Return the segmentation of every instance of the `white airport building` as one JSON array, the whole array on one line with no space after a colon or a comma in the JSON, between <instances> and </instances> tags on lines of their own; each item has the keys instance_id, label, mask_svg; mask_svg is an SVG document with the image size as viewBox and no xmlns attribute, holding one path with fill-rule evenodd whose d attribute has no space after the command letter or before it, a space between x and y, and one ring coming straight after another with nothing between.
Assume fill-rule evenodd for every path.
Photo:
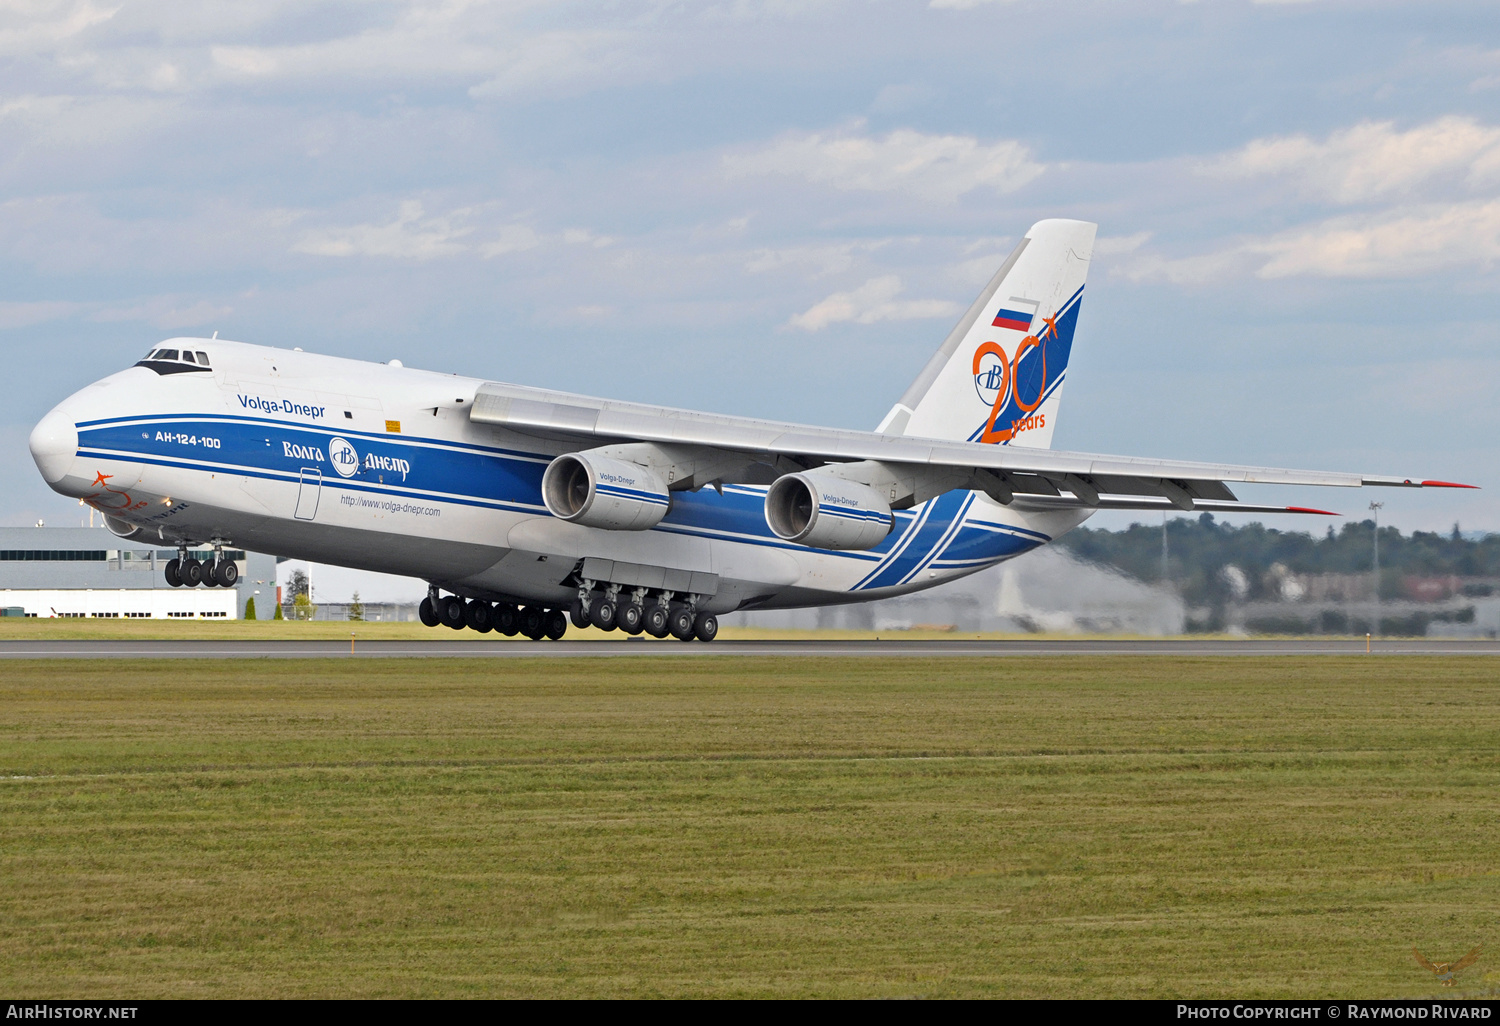
<instances>
[{"instance_id":1,"label":"white airport building","mask_svg":"<svg viewBox=\"0 0 1500 1026\"><path fill-rule=\"evenodd\" d=\"M0 607L6 616L81 618L224 619L243 618L248 600L255 597L258 618L271 618L278 600L275 557L236 550L224 551L238 563L239 581L235 587L169 587L164 574L165 562L176 557L177 550L119 538L105 528L0 528ZM194 549L189 554L200 560L208 558L210 551Z\"/></svg>"}]
</instances>

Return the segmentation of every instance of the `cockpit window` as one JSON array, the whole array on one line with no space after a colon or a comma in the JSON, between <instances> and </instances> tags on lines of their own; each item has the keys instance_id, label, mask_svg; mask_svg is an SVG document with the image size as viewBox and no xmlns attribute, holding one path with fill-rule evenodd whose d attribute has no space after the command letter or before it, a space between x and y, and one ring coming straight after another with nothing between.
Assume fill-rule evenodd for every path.
<instances>
[{"instance_id":1,"label":"cockpit window","mask_svg":"<svg viewBox=\"0 0 1500 1026\"><path fill-rule=\"evenodd\" d=\"M160 375L173 375L183 373L210 373L208 354L202 351L182 350L162 348L152 351L136 365L146 367Z\"/></svg>"}]
</instances>

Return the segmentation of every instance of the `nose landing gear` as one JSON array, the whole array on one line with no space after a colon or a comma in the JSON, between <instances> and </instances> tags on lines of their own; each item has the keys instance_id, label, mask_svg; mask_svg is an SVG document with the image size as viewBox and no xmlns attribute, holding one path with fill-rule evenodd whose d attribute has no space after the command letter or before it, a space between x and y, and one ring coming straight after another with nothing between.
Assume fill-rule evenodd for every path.
<instances>
[{"instance_id":1,"label":"nose landing gear","mask_svg":"<svg viewBox=\"0 0 1500 1026\"><path fill-rule=\"evenodd\" d=\"M239 571L236 562L224 558L222 542L213 542L213 554L209 560L201 561L190 558L185 545L179 545L177 556L166 563L164 569L164 578L170 587L195 587L201 585L208 587L235 587L239 578Z\"/></svg>"}]
</instances>

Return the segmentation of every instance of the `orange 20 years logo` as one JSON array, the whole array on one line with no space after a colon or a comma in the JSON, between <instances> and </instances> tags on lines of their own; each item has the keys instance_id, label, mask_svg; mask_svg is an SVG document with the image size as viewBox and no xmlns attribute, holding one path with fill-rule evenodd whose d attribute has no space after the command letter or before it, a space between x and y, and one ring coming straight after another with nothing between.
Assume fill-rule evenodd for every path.
<instances>
[{"instance_id":1,"label":"orange 20 years logo","mask_svg":"<svg viewBox=\"0 0 1500 1026\"><path fill-rule=\"evenodd\" d=\"M1004 349L998 342L988 341L976 348L971 368L977 385L985 392L993 390L995 394L985 427L979 438L981 443L996 443L1008 441L1020 432L1045 426L1044 416L1027 416L1013 420L1010 427L997 431L996 422L1012 395L1018 409L1025 414L1032 414L1041 403L1047 387L1047 357L1045 341L1048 337L1057 338L1056 316L1042 318L1047 323L1040 336L1028 335L1021 340L1013 357L1008 358ZM1041 355L1041 379L1034 397L1029 403L1020 395L1018 373L1022 357L1033 347L1039 348ZM986 364L986 357L998 358L995 362Z\"/></svg>"},{"instance_id":2,"label":"orange 20 years logo","mask_svg":"<svg viewBox=\"0 0 1500 1026\"><path fill-rule=\"evenodd\" d=\"M112 487L106 482L115 476L96 471L96 478L93 484L97 490L84 498L85 502L101 512L108 513L139 510L147 506L148 502L134 500L127 490Z\"/></svg>"}]
</instances>

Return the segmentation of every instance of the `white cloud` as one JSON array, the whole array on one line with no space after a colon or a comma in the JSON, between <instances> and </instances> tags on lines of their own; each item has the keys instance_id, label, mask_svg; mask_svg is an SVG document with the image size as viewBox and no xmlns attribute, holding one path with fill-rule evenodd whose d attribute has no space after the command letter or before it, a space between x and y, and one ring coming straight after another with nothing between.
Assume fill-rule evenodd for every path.
<instances>
[{"instance_id":1,"label":"white cloud","mask_svg":"<svg viewBox=\"0 0 1500 1026\"><path fill-rule=\"evenodd\" d=\"M215 64L228 71L247 76L264 77L276 74L282 63L278 52L261 48L238 46L215 46L210 49L210 56Z\"/></svg>"},{"instance_id":2,"label":"white cloud","mask_svg":"<svg viewBox=\"0 0 1500 1026\"><path fill-rule=\"evenodd\" d=\"M498 69L481 83L468 89L470 97L482 100L515 98L543 90L555 94L559 91L576 92L581 87L625 80L652 66L652 62L642 55L643 48L620 33L592 32L550 32L528 39L523 46L495 54L491 67Z\"/></svg>"},{"instance_id":3,"label":"white cloud","mask_svg":"<svg viewBox=\"0 0 1500 1026\"><path fill-rule=\"evenodd\" d=\"M53 301L35 301L31 302L0 302L0 331L27 327L66 316L78 308L76 303Z\"/></svg>"},{"instance_id":4,"label":"white cloud","mask_svg":"<svg viewBox=\"0 0 1500 1026\"><path fill-rule=\"evenodd\" d=\"M572 307L562 312L562 320L566 322L602 322L618 317L618 312L615 307L604 304L584 304Z\"/></svg>"},{"instance_id":5,"label":"white cloud","mask_svg":"<svg viewBox=\"0 0 1500 1026\"><path fill-rule=\"evenodd\" d=\"M308 231L292 246L293 251L324 256L379 256L423 260L463 253L468 246L458 240L474 232L473 226L454 223L467 212L458 211L444 217L426 218L421 201L409 200L401 203L398 217L387 225L362 224L338 228L327 228Z\"/></svg>"},{"instance_id":6,"label":"white cloud","mask_svg":"<svg viewBox=\"0 0 1500 1026\"><path fill-rule=\"evenodd\" d=\"M1151 238L1152 233L1144 231L1127 236L1100 236L1096 240L1093 252L1094 256L1111 256L1131 253L1136 251Z\"/></svg>"},{"instance_id":7,"label":"white cloud","mask_svg":"<svg viewBox=\"0 0 1500 1026\"><path fill-rule=\"evenodd\" d=\"M597 248L603 248L612 244L615 240L607 236L600 236L586 229L573 228L565 230L562 234L562 242L571 245L587 245Z\"/></svg>"},{"instance_id":8,"label":"white cloud","mask_svg":"<svg viewBox=\"0 0 1500 1026\"><path fill-rule=\"evenodd\" d=\"M650 47L639 31L608 29L535 29L529 23L535 16L526 8L537 5L447 2L403 4L389 21L370 23L327 40L270 46L226 43L209 47L213 65L231 78L279 81L322 79L391 81L454 80L467 83L470 97L485 100L511 99L525 95L557 96L635 78L657 66Z\"/></svg>"},{"instance_id":9,"label":"white cloud","mask_svg":"<svg viewBox=\"0 0 1500 1026\"><path fill-rule=\"evenodd\" d=\"M460 208L441 215L427 216L422 200L402 200L395 220L382 224L368 223L307 229L291 247L294 252L333 257L372 256L422 261L473 254L488 259L556 243L602 249L618 241L585 228L571 228L549 235L520 223L484 226L497 204ZM287 211L273 211L277 223L287 224L306 215L302 211L289 219Z\"/></svg>"},{"instance_id":10,"label":"white cloud","mask_svg":"<svg viewBox=\"0 0 1500 1026\"><path fill-rule=\"evenodd\" d=\"M809 245L757 249L747 255L745 270L755 274L783 271L792 271L817 277L844 272L852 268L856 252L869 252L883 247L889 240Z\"/></svg>"},{"instance_id":11,"label":"white cloud","mask_svg":"<svg viewBox=\"0 0 1500 1026\"><path fill-rule=\"evenodd\" d=\"M1255 261L1244 248L1236 247L1222 251L1181 258L1172 258L1153 253L1144 253L1133 256L1111 271L1112 275L1136 282L1158 281L1187 286L1202 285L1253 272L1255 268Z\"/></svg>"},{"instance_id":12,"label":"white cloud","mask_svg":"<svg viewBox=\"0 0 1500 1026\"><path fill-rule=\"evenodd\" d=\"M1318 217L1274 233L1229 239L1203 253L1175 258L1143 249L1150 236L1143 233L1122 240L1100 239L1098 253L1117 252L1121 257L1110 273L1132 280L1198 285L1234 278L1276 279L1298 277L1358 279L1420 277L1460 267L1484 273L1500 262L1500 199L1494 196L1494 182L1500 178L1500 130L1467 117L1444 116L1401 132L1390 122L1365 121L1331 133L1321 140L1302 135L1258 139L1233 152L1197 166L1198 170L1227 180L1280 177L1291 181L1303 195L1330 207L1361 205L1364 212Z\"/></svg>"},{"instance_id":13,"label":"white cloud","mask_svg":"<svg viewBox=\"0 0 1500 1026\"><path fill-rule=\"evenodd\" d=\"M787 325L807 331L818 331L834 323L848 322L867 324L888 320L907 320L954 316L962 310L955 303L939 300L899 300L895 298L904 290L901 279L894 274L871 279L853 291L832 294L806 311L790 318Z\"/></svg>"},{"instance_id":14,"label":"white cloud","mask_svg":"<svg viewBox=\"0 0 1500 1026\"><path fill-rule=\"evenodd\" d=\"M1201 285L1234 277L1251 275L1264 279L1307 277L1355 279L1418 277L1457 267L1493 268L1500 260L1500 200L1483 200L1464 203L1404 208L1363 215L1341 217L1267 236L1245 239L1215 252L1175 259L1148 252L1134 256L1113 272L1132 281L1161 281L1184 285Z\"/></svg>"},{"instance_id":15,"label":"white cloud","mask_svg":"<svg viewBox=\"0 0 1500 1026\"><path fill-rule=\"evenodd\" d=\"M1046 168L1033 160L1029 147L1015 140L1000 140L986 144L972 136L927 134L903 128L880 137L860 133L858 124L848 131L789 134L763 148L725 156L725 167L732 177L759 175L788 175L845 190L905 192L932 201L951 202L975 189L988 188L1001 193L1014 192L1041 175Z\"/></svg>"},{"instance_id":16,"label":"white cloud","mask_svg":"<svg viewBox=\"0 0 1500 1026\"><path fill-rule=\"evenodd\" d=\"M120 7L105 7L87 3L33 1L20 3L12 0L0 6L0 55L22 55L48 51L89 28L111 19Z\"/></svg>"},{"instance_id":17,"label":"white cloud","mask_svg":"<svg viewBox=\"0 0 1500 1026\"><path fill-rule=\"evenodd\" d=\"M226 318L234 312L232 307L217 305L203 299L184 306L177 297L162 296L131 307L108 308L97 313L93 319L100 322L141 321L163 330L172 330L198 326Z\"/></svg>"},{"instance_id":18,"label":"white cloud","mask_svg":"<svg viewBox=\"0 0 1500 1026\"><path fill-rule=\"evenodd\" d=\"M1418 276L1465 264L1491 268L1500 260L1500 199L1395 211L1368 217L1336 219L1246 246L1246 251L1271 257L1256 273L1262 278L1301 276L1356 278Z\"/></svg>"},{"instance_id":19,"label":"white cloud","mask_svg":"<svg viewBox=\"0 0 1500 1026\"><path fill-rule=\"evenodd\" d=\"M900 114L911 110L928 102L937 96L937 91L925 84L909 83L896 85L888 85L880 89L870 107L873 112L885 114Z\"/></svg>"},{"instance_id":20,"label":"white cloud","mask_svg":"<svg viewBox=\"0 0 1500 1026\"><path fill-rule=\"evenodd\" d=\"M542 242L541 237L531 228L521 225L509 225L502 228L495 240L480 247L480 253L483 257L490 258L508 253L524 251L534 248Z\"/></svg>"},{"instance_id":21,"label":"white cloud","mask_svg":"<svg viewBox=\"0 0 1500 1026\"><path fill-rule=\"evenodd\" d=\"M1445 175L1465 179L1470 185L1500 169L1500 128L1485 126L1468 117L1446 116L1403 132L1396 130L1392 122L1363 122L1331 134L1323 142L1299 135L1254 140L1240 150L1205 167L1210 172L1232 177L1284 176L1292 179L1308 194L1342 203L1358 203L1407 192L1422 184Z\"/></svg>"}]
</instances>

